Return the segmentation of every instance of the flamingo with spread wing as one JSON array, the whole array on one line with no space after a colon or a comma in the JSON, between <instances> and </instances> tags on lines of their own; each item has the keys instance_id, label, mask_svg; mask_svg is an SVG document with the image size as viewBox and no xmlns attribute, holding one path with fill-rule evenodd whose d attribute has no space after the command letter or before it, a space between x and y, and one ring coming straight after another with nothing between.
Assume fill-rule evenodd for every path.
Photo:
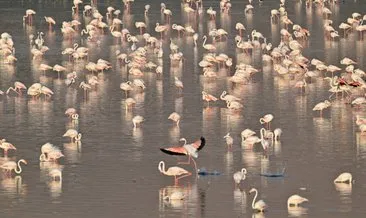
<instances>
[{"instance_id":1,"label":"flamingo with spread wing","mask_svg":"<svg viewBox=\"0 0 366 218\"><path fill-rule=\"evenodd\" d=\"M185 138L181 138L180 141L185 141L185 143L183 146L179 146L164 148L160 148L161 151L170 155L184 155L188 156L188 162L179 162L179 164L190 164L190 159L194 163L195 169L197 173L197 166L195 160L191 157L197 158L198 156L198 151L199 151L205 146L205 142L206 142L204 137L201 137L200 140L198 140L190 144L187 144L187 142Z\"/></svg>"}]
</instances>

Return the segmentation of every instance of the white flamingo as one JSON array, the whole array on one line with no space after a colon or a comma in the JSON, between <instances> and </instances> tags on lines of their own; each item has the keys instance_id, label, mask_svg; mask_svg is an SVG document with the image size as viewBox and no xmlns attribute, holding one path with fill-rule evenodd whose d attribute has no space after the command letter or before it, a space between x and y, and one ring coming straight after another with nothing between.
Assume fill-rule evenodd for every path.
<instances>
[{"instance_id":1,"label":"white flamingo","mask_svg":"<svg viewBox=\"0 0 366 218\"><path fill-rule=\"evenodd\" d=\"M258 193L257 189L253 188L248 192L250 193L255 192L255 197L253 198L252 205L252 209L253 209L259 212L264 212L266 210L267 206L267 204L262 200L257 201L257 202L255 201L257 197Z\"/></svg>"}]
</instances>

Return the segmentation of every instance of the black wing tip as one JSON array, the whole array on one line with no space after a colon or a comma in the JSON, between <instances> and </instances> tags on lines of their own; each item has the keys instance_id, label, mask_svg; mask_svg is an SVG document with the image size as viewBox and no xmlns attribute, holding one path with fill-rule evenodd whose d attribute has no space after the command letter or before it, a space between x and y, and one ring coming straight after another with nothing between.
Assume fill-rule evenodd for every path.
<instances>
[{"instance_id":1,"label":"black wing tip","mask_svg":"<svg viewBox=\"0 0 366 218\"><path fill-rule=\"evenodd\" d=\"M199 151L200 150L205 146L206 142L205 138L202 136L200 137L201 143L197 150Z\"/></svg>"},{"instance_id":2,"label":"black wing tip","mask_svg":"<svg viewBox=\"0 0 366 218\"><path fill-rule=\"evenodd\" d=\"M160 148L161 151L167 154L172 155L178 155L185 156L185 154L173 152L169 150L167 150L164 148Z\"/></svg>"}]
</instances>

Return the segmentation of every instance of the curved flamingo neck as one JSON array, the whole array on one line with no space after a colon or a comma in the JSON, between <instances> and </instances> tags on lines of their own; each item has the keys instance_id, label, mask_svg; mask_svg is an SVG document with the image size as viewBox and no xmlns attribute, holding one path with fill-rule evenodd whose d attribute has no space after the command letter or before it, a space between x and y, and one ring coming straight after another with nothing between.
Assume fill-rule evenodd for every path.
<instances>
[{"instance_id":1,"label":"curved flamingo neck","mask_svg":"<svg viewBox=\"0 0 366 218\"><path fill-rule=\"evenodd\" d=\"M224 90L220 96L221 99L224 100L224 98L226 95L227 94L226 91L225 92Z\"/></svg>"},{"instance_id":2,"label":"curved flamingo neck","mask_svg":"<svg viewBox=\"0 0 366 218\"><path fill-rule=\"evenodd\" d=\"M40 161L44 161L48 162L50 159L48 155L46 156L43 152L40 156Z\"/></svg>"},{"instance_id":3,"label":"curved flamingo neck","mask_svg":"<svg viewBox=\"0 0 366 218\"><path fill-rule=\"evenodd\" d=\"M261 124L265 123L264 119L263 118L259 118L261 119L259 120Z\"/></svg>"},{"instance_id":4,"label":"curved flamingo neck","mask_svg":"<svg viewBox=\"0 0 366 218\"><path fill-rule=\"evenodd\" d=\"M18 174L20 174L22 171L22 167L21 169L20 162L22 161L19 160L17 164L17 168L14 169L14 171ZM19 172L18 170L19 167Z\"/></svg>"},{"instance_id":5,"label":"curved flamingo neck","mask_svg":"<svg viewBox=\"0 0 366 218\"><path fill-rule=\"evenodd\" d=\"M207 38L207 36L204 36L203 46L205 46Z\"/></svg>"},{"instance_id":6,"label":"curved flamingo neck","mask_svg":"<svg viewBox=\"0 0 366 218\"><path fill-rule=\"evenodd\" d=\"M255 209L254 205L255 203L256 197L257 199L258 192L255 188L254 192L255 190L255 197L253 199L252 204L252 208Z\"/></svg>"},{"instance_id":7,"label":"curved flamingo neck","mask_svg":"<svg viewBox=\"0 0 366 218\"><path fill-rule=\"evenodd\" d=\"M166 174L165 167L165 162L160 162L159 165L159 171L164 174Z\"/></svg>"}]
</instances>

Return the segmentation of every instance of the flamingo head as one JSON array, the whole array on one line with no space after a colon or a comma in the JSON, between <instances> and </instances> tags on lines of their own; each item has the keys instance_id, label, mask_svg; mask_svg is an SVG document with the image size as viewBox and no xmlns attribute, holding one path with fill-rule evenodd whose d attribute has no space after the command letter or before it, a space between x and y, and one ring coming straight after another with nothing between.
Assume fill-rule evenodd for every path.
<instances>
[{"instance_id":1,"label":"flamingo head","mask_svg":"<svg viewBox=\"0 0 366 218\"><path fill-rule=\"evenodd\" d=\"M251 193L257 191L255 188L253 188L248 192Z\"/></svg>"},{"instance_id":2,"label":"flamingo head","mask_svg":"<svg viewBox=\"0 0 366 218\"><path fill-rule=\"evenodd\" d=\"M230 136L230 133L228 133L222 138L226 138Z\"/></svg>"},{"instance_id":3,"label":"flamingo head","mask_svg":"<svg viewBox=\"0 0 366 218\"><path fill-rule=\"evenodd\" d=\"M26 160L22 159L20 159L19 162L21 162L27 165L28 164Z\"/></svg>"}]
</instances>

